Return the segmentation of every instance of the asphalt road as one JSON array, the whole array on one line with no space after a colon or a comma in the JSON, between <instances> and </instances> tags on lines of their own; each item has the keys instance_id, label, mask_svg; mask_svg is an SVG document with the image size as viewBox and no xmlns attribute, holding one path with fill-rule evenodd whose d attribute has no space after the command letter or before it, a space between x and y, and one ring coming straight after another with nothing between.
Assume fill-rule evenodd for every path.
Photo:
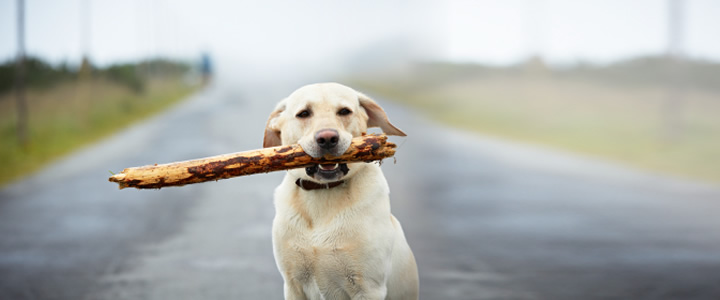
<instances>
[{"instance_id":1,"label":"asphalt road","mask_svg":"<svg viewBox=\"0 0 720 300\"><path fill-rule=\"evenodd\" d=\"M720 188L713 186L656 175L569 154L457 131L432 123L411 110L380 100L394 124L406 131L409 137L392 139L400 145L395 160L386 160L383 167L391 187L392 211L401 222L419 263L422 299L720 299ZM125 167L182 160L261 147L264 122L275 103L300 85L296 81L266 85L216 87L199 94L174 109L66 157L41 172L0 189L0 299L282 299L282 281L272 257L270 231L273 214L272 193L282 176L281 172L155 191L119 190L107 180L109 170L118 171Z\"/></svg>"}]
</instances>

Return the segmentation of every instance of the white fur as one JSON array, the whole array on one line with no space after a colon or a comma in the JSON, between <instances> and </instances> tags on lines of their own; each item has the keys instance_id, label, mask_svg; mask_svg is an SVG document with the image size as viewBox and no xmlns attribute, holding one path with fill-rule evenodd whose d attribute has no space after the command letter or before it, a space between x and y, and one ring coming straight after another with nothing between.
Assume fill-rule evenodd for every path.
<instances>
[{"instance_id":1,"label":"white fur","mask_svg":"<svg viewBox=\"0 0 720 300\"><path fill-rule=\"evenodd\" d=\"M418 299L418 275L415 260L399 223L390 212L389 189L380 167L373 163L348 163L350 172L341 178L345 183L335 188L324 190L303 190L294 183L298 178L322 182L318 179L309 177L302 169L289 171L275 191L276 215L273 224L273 248L278 268L285 281L285 299ZM348 87L332 83L305 86L280 103L271 115L266 130L264 146L300 143L309 155L321 156L320 149L314 145L314 133L322 129L335 129L340 133L339 153L346 151L351 138L366 132L368 125L381 127L388 134L405 135L390 123L384 112L374 101ZM297 113L305 109L312 109L312 116L305 119L296 117ZM347 116L337 115L338 109L349 108L353 113Z\"/></svg>"}]
</instances>

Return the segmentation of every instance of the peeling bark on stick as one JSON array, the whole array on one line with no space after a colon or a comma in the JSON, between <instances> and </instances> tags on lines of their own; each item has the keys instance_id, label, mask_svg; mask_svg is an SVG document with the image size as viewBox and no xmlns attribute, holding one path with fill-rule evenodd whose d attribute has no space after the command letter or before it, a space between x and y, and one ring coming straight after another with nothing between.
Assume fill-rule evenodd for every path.
<instances>
[{"instance_id":1,"label":"peeling bark on stick","mask_svg":"<svg viewBox=\"0 0 720 300\"><path fill-rule=\"evenodd\" d=\"M337 157L326 156L319 158L314 158L304 152L300 145L296 144L221 155L194 160L129 168L110 177L109 181L118 183L120 189L131 187L142 189L158 189L163 187L176 186L217 180L240 176L299 168L303 168L317 164L357 162L370 162L394 156L396 145L387 141L387 135L366 135L361 137L354 138L346 153Z\"/></svg>"}]
</instances>

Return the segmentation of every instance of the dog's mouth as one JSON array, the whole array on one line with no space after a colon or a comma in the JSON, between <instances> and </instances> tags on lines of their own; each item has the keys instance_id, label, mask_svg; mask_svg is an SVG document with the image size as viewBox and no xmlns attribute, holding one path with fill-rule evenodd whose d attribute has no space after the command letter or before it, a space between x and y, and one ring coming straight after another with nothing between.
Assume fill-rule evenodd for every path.
<instances>
[{"instance_id":1,"label":"dog's mouth","mask_svg":"<svg viewBox=\"0 0 720 300\"><path fill-rule=\"evenodd\" d=\"M349 172L349 168L348 168L346 163L342 163L338 164L322 164L311 166L306 168L306 174L314 179L323 180L329 181L338 180Z\"/></svg>"}]
</instances>

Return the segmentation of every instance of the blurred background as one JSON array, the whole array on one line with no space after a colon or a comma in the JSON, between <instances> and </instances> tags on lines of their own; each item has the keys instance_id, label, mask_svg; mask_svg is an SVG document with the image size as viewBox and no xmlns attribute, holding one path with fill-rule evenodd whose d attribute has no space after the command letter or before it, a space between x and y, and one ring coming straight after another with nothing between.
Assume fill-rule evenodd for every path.
<instances>
[{"instance_id":1,"label":"blurred background","mask_svg":"<svg viewBox=\"0 0 720 300\"><path fill-rule=\"evenodd\" d=\"M720 2L708 0L571 1L567 0L281 1L208 1L2 0L0 10L0 299L173 299L282 298L282 282L271 255L270 229L273 213L272 192L283 174L271 174L157 191L119 191L104 179L123 168L260 148L265 120L275 103L303 84L328 81L342 82L375 98L409 137L395 140L400 146L395 162L382 165L391 187L393 212L400 220L420 266L423 299L717 299L720 295L720 225L716 213L720 206Z\"/></svg>"}]
</instances>

